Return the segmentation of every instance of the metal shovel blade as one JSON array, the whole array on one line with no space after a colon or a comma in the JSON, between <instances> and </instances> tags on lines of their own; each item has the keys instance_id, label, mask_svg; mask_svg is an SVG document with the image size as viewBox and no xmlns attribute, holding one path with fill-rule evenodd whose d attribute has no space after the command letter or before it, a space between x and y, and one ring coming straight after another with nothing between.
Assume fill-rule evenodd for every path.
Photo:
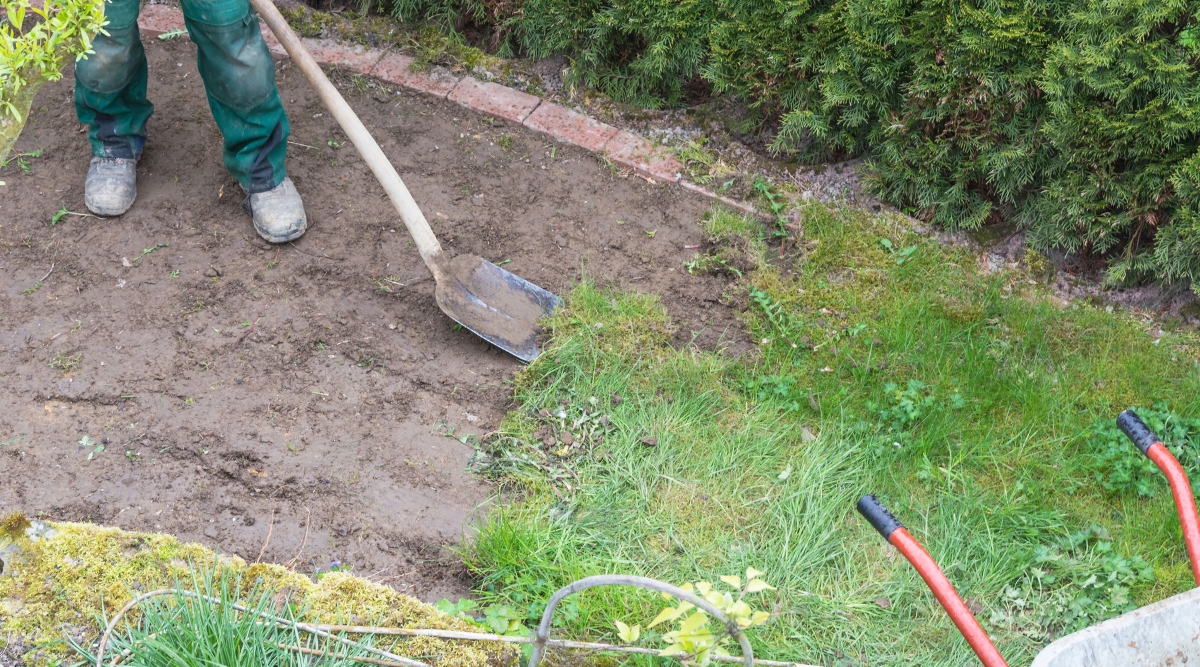
<instances>
[{"instance_id":1,"label":"metal shovel blade","mask_svg":"<svg viewBox=\"0 0 1200 667\"><path fill-rule=\"evenodd\" d=\"M528 363L538 356L537 338L539 331L537 324L539 319L552 313L560 301L555 295L479 257L471 255L459 255L442 265L443 277L437 282L436 299L439 306L448 316L488 342Z\"/></svg>"}]
</instances>

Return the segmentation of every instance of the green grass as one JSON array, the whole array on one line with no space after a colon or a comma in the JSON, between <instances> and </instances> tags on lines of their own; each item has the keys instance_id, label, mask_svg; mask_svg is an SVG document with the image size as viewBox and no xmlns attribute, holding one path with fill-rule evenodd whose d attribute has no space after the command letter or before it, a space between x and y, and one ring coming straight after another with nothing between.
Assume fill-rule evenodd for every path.
<instances>
[{"instance_id":1,"label":"green grass","mask_svg":"<svg viewBox=\"0 0 1200 667\"><path fill-rule=\"evenodd\" d=\"M1195 338L1183 332L1168 332L1157 345L1140 317L1084 304L1063 304L1022 270L981 273L975 256L905 231L902 219L813 205L804 212L800 255L783 267L759 268L729 292L744 304L746 326L758 349L740 359L668 345L672 324L655 297L607 291L585 281L550 322L551 348L516 379L517 410L507 418L501 434L481 444L480 468L499 479L514 500L493 511L464 555L486 600L514 605L534 618L552 590L581 576L605 572L641 574L679 583L759 568L779 590L767 598L779 615L752 636L758 656L831 665L960 665L972 662L968 648L912 569L853 511L858 496L874 491L924 543L965 598L984 608L977 614L1011 664L1025 664L1053 637L1193 586L1168 493L1144 494L1108 483L1113 462L1096 453L1093 425L1130 406L1167 405L1182 416L1200 414ZM560 616L558 633L615 641L614 620L646 623L662 605L656 597L620 590L596 590L577 595ZM709 237L743 253L762 250L758 237L770 233L719 211L706 220ZM611 423L567 448L557 434L588 413L607 415Z\"/></svg>"},{"instance_id":2,"label":"green grass","mask_svg":"<svg viewBox=\"0 0 1200 667\"><path fill-rule=\"evenodd\" d=\"M114 633L105 650L105 664L122 653L128 653L122 663L131 667L259 667L300 667L312 664L318 660L329 667L349 667L361 664L351 658L365 655L364 647L373 644L370 635L348 645L325 641L291 627L263 621L261 613L277 616L290 623L298 619L288 600L281 595L278 599L269 591L244 591L240 580L227 574L216 575L211 569L196 575L191 583L178 583L176 592L143 600L125 620L137 620ZM82 659L96 664L95 647L84 647L72 642L72 646ZM284 650L285 646L325 652L324 656L305 655L296 650ZM250 613L237 610L235 604L242 604ZM201 597L186 595L179 590L187 590ZM98 619L103 628L106 619Z\"/></svg>"}]
</instances>

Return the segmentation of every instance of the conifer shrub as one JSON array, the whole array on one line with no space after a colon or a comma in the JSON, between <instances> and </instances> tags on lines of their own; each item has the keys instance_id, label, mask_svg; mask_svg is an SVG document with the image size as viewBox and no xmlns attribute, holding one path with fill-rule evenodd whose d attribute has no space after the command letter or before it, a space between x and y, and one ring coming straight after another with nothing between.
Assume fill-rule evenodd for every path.
<instances>
[{"instance_id":1,"label":"conifer shrub","mask_svg":"<svg viewBox=\"0 0 1200 667\"><path fill-rule=\"evenodd\" d=\"M994 0L972 4L955 0L916 2L909 0L847 0L839 12L845 34L819 62L813 76L822 91L815 104L789 112L775 148L787 149L803 130L848 153L869 153L867 186L923 219L951 228L976 228L1018 208L1036 182L1050 150L1037 128L1046 104L1038 84L1045 50L1054 42L1054 16L1068 3L1063 0Z\"/></svg>"},{"instance_id":2,"label":"conifer shrub","mask_svg":"<svg viewBox=\"0 0 1200 667\"><path fill-rule=\"evenodd\" d=\"M680 2L652 0L524 0L522 15L511 23L516 39L524 51L535 58L566 53L572 59L568 83L592 87L619 100L651 108L678 104L688 81L698 75L709 53L707 32L717 19L718 7L716 0L687 0Z\"/></svg>"},{"instance_id":3,"label":"conifer shrub","mask_svg":"<svg viewBox=\"0 0 1200 667\"><path fill-rule=\"evenodd\" d=\"M1048 52L1041 84L1049 103L1041 131L1056 149L1044 175L1044 187L1037 192L1022 219L1036 247L1100 253L1113 257L1109 277L1118 282L1152 279L1167 281L1200 279L1200 227L1196 224L1200 203L1200 87L1200 30L1195 26L1200 3L1178 0L1151 3L1146 0L1087 0L1063 17L1060 41Z\"/></svg>"},{"instance_id":4,"label":"conifer shrub","mask_svg":"<svg viewBox=\"0 0 1200 667\"><path fill-rule=\"evenodd\" d=\"M765 138L774 151L806 161L866 155L867 188L915 216L942 227L973 229L992 222L1019 222L1035 249L1085 253L1108 258L1112 282L1189 281L1200 277L1200 0L453 0L371 0L426 7L507 2L504 18L486 19L508 48L536 58L565 54L571 61L567 82L591 86L619 100L649 107L678 105L690 78L701 76L716 90L747 100L774 129ZM477 16L501 14L480 9Z\"/></svg>"}]
</instances>

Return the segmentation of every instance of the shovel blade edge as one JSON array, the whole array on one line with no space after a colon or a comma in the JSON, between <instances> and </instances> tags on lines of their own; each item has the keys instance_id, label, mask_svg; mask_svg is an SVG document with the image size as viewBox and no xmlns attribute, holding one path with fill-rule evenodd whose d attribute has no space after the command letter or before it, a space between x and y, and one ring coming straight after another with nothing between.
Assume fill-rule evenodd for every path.
<instances>
[{"instance_id":1,"label":"shovel blade edge","mask_svg":"<svg viewBox=\"0 0 1200 667\"><path fill-rule=\"evenodd\" d=\"M437 284L436 299L439 306L449 317L491 344L526 362L534 360L540 353L536 342L539 334L538 320L553 313L560 301L554 294L479 257L470 255L459 255L444 265L444 279Z\"/></svg>"}]
</instances>

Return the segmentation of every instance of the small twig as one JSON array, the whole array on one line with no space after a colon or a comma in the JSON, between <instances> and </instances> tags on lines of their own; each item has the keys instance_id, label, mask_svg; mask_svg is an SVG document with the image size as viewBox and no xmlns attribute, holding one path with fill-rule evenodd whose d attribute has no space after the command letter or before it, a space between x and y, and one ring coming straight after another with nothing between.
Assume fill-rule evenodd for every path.
<instances>
[{"instance_id":1,"label":"small twig","mask_svg":"<svg viewBox=\"0 0 1200 667\"><path fill-rule=\"evenodd\" d=\"M245 333L240 336L233 346L234 351L239 348L240 343L254 331L256 323L260 319L262 315L262 311L261 310Z\"/></svg>"},{"instance_id":2,"label":"small twig","mask_svg":"<svg viewBox=\"0 0 1200 667\"><path fill-rule=\"evenodd\" d=\"M277 644L278 647L284 650L294 651L312 655L319 655L325 657L335 657L339 659L344 659L387 667L408 667L412 663L401 663L360 656L354 656L341 653L331 653L328 651L296 646L291 646L284 644Z\"/></svg>"},{"instance_id":3,"label":"small twig","mask_svg":"<svg viewBox=\"0 0 1200 667\"><path fill-rule=\"evenodd\" d=\"M311 521L311 511L309 508L305 507L307 514L305 530L302 540L302 543L292 559L288 563L285 567L289 569L293 569L305 546Z\"/></svg>"},{"instance_id":4,"label":"small twig","mask_svg":"<svg viewBox=\"0 0 1200 667\"><path fill-rule=\"evenodd\" d=\"M255 561L256 563L260 562L265 551L269 543L273 530L273 522L275 510L272 507L268 534L258 556Z\"/></svg>"},{"instance_id":5,"label":"small twig","mask_svg":"<svg viewBox=\"0 0 1200 667\"><path fill-rule=\"evenodd\" d=\"M315 150L319 150L318 148L305 144L288 140L288 144L299 146L306 148Z\"/></svg>"},{"instance_id":6,"label":"small twig","mask_svg":"<svg viewBox=\"0 0 1200 667\"><path fill-rule=\"evenodd\" d=\"M296 627L303 630L319 630L336 633L411 636L424 636L445 639L456 639L474 641L488 641L523 644L534 643L535 639L525 636L512 636L450 630L341 625L308 624L300 623ZM661 655L661 651L649 648L557 639L547 639L547 645L558 648L579 649L650 655ZM801 663L781 661L754 659L754 664L769 667L816 667ZM724 656L710 655L711 659L715 661L743 663L744 659L739 656Z\"/></svg>"},{"instance_id":7,"label":"small twig","mask_svg":"<svg viewBox=\"0 0 1200 667\"><path fill-rule=\"evenodd\" d=\"M423 276L412 280L406 283L400 283L395 281L389 280L386 278L382 278L383 281L404 288L431 278L433 276Z\"/></svg>"},{"instance_id":8,"label":"small twig","mask_svg":"<svg viewBox=\"0 0 1200 667\"><path fill-rule=\"evenodd\" d=\"M52 263L50 268L48 272L40 279L35 282L41 283L45 281L53 271L55 267L55 263Z\"/></svg>"},{"instance_id":9,"label":"small twig","mask_svg":"<svg viewBox=\"0 0 1200 667\"><path fill-rule=\"evenodd\" d=\"M315 257L320 258L328 259L334 261L345 261L346 258L331 257L327 255L319 255L302 250L294 245L294 242L289 242L289 245L295 250L300 253ZM309 231L311 231L313 225L309 225Z\"/></svg>"}]
</instances>

